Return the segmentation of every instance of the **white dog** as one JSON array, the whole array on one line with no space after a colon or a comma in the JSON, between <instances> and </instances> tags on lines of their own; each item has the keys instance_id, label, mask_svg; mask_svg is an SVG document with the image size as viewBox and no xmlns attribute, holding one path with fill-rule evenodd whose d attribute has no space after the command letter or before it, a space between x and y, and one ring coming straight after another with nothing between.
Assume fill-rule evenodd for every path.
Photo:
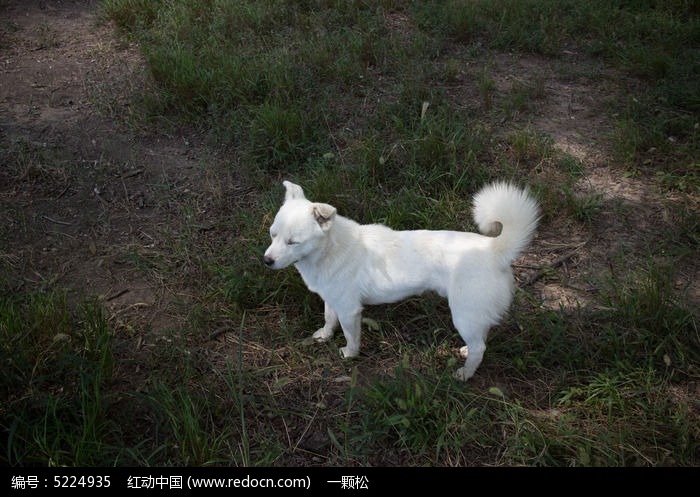
<instances>
[{"instance_id":1,"label":"white dog","mask_svg":"<svg viewBox=\"0 0 700 497\"><path fill-rule=\"evenodd\" d=\"M489 329L499 321L512 302L513 284L511 264L523 251L532 239L538 220L538 205L527 192L506 183L497 183L484 187L474 198L474 218L483 234L451 231L394 231L383 225L361 225L338 214L332 205L307 201L301 187L285 180L286 197L270 228L271 244L264 254L264 263L274 270L294 264L310 290L319 294L325 302L325 325L312 335L316 341L329 341L340 322L347 344L339 350L344 358L357 356L360 348L361 315L364 305L390 303L431 290L448 299L454 325L467 345L459 350L466 363L454 375L462 381L470 378L482 361Z\"/></svg>"}]
</instances>

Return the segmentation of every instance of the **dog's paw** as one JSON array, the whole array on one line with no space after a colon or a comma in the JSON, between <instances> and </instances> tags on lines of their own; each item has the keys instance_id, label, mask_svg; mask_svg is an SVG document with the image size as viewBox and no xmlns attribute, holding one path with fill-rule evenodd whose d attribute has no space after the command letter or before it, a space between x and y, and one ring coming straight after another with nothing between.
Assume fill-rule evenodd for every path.
<instances>
[{"instance_id":1,"label":"dog's paw","mask_svg":"<svg viewBox=\"0 0 700 497\"><path fill-rule=\"evenodd\" d=\"M459 349L459 355L461 358L466 360L469 354L469 351L468 346L465 345Z\"/></svg>"},{"instance_id":2,"label":"dog's paw","mask_svg":"<svg viewBox=\"0 0 700 497\"><path fill-rule=\"evenodd\" d=\"M454 378L460 381L466 381L472 377L474 372L470 373L468 372L465 367L460 367L453 375Z\"/></svg>"},{"instance_id":3,"label":"dog's paw","mask_svg":"<svg viewBox=\"0 0 700 497\"><path fill-rule=\"evenodd\" d=\"M332 332L328 333L324 328L322 328L313 333L312 338L317 342L326 342L332 338L333 334Z\"/></svg>"},{"instance_id":4,"label":"dog's paw","mask_svg":"<svg viewBox=\"0 0 700 497\"><path fill-rule=\"evenodd\" d=\"M355 357L359 354L359 350L353 350L346 346L339 349L340 356L345 359L347 359Z\"/></svg>"}]
</instances>

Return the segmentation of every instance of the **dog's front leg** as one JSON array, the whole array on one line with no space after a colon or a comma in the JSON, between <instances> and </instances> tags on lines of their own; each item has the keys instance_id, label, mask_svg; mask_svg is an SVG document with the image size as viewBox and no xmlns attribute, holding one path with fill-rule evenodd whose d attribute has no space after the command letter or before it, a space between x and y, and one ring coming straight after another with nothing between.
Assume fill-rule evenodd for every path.
<instances>
[{"instance_id":1,"label":"dog's front leg","mask_svg":"<svg viewBox=\"0 0 700 497\"><path fill-rule=\"evenodd\" d=\"M324 309L324 318L325 320L324 327L313 333L312 337L318 342L325 342L332 338L334 331L338 324L338 317L335 311L324 301L325 306Z\"/></svg>"},{"instance_id":2,"label":"dog's front leg","mask_svg":"<svg viewBox=\"0 0 700 497\"><path fill-rule=\"evenodd\" d=\"M344 315L340 315L340 322L346 341L346 346L340 349L340 353L343 358L350 358L355 357L359 354L361 334L361 311L354 314Z\"/></svg>"}]
</instances>

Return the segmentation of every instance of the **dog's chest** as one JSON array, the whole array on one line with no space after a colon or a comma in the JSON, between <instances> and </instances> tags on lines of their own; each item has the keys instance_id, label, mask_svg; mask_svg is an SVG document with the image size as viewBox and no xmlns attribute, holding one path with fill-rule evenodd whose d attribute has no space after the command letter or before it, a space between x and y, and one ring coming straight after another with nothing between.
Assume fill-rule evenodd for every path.
<instances>
[{"instance_id":1,"label":"dog's chest","mask_svg":"<svg viewBox=\"0 0 700 497\"><path fill-rule=\"evenodd\" d=\"M325 289L329 289L329 279L323 273L308 267L304 264L298 263L296 267L304 282L308 289L311 291L323 295Z\"/></svg>"},{"instance_id":2,"label":"dog's chest","mask_svg":"<svg viewBox=\"0 0 700 497\"><path fill-rule=\"evenodd\" d=\"M332 301L337 302L342 300L353 299L356 295L356 282L352 281L352 275L343 269L332 271L325 271L317 266L305 267L307 266L299 262L296 267L308 289L313 292L318 294L326 301Z\"/></svg>"}]
</instances>

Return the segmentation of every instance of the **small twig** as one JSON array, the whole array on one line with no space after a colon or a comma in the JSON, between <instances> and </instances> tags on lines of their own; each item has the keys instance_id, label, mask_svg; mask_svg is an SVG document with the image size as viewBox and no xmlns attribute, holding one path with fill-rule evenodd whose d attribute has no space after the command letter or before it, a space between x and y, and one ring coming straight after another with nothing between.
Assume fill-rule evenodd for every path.
<instances>
[{"instance_id":1,"label":"small twig","mask_svg":"<svg viewBox=\"0 0 700 497\"><path fill-rule=\"evenodd\" d=\"M131 290L127 289L124 289L106 298L105 301L106 302L113 300L129 292Z\"/></svg>"},{"instance_id":2,"label":"small twig","mask_svg":"<svg viewBox=\"0 0 700 497\"><path fill-rule=\"evenodd\" d=\"M99 189L100 188L95 187L93 190L94 194L103 205L103 206L106 210L109 206L108 202L103 198Z\"/></svg>"},{"instance_id":3,"label":"small twig","mask_svg":"<svg viewBox=\"0 0 700 497\"><path fill-rule=\"evenodd\" d=\"M519 285L521 289L530 285L542 278L547 272L553 269L562 265L570 259L577 253L577 249L576 249L556 259L550 264L541 268L540 270L529 277L529 278Z\"/></svg>"},{"instance_id":4,"label":"small twig","mask_svg":"<svg viewBox=\"0 0 700 497\"><path fill-rule=\"evenodd\" d=\"M136 169L129 172L125 173L121 176L121 179L125 179L133 177L142 174L144 171L143 167L139 169Z\"/></svg>"},{"instance_id":5,"label":"small twig","mask_svg":"<svg viewBox=\"0 0 700 497\"><path fill-rule=\"evenodd\" d=\"M124 180L124 176L123 178L122 176L121 181L123 187L125 198L124 196L125 200L124 204L127 211L129 210L129 196L125 181Z\"/></svg>"},{"instance_id":6,"label":"small twig","mask_svg":"<svg viewBox=\"0 0 700 497\"><path fill-rule=\"evenodd\" d=\"M44 215L43 218L53 223L61 225L70 226L72 225L72 223L58 220L56 220L48 216Z\"/></svg>"},{"instance_id":7,"label":"small twig","mask_svg":"<svg viewBox=\"0 0 700 497\"><path fill-rule=\"evenodd\" d=\"M78 239L76 237L67 233L62 232L58 231L50 230L46 230L45 233L48 234L55 234L55 235L67 237L72 239L74 240Z\"/></svg>"},{"instance_id":8,"label":"small twig","mask_svg":"<svg viewBox=\"0 0 700 497\"><path fill-rule=\"evenodd\" d=\"M70 186L70 182L55 199L56 200L60 199L69 189L71 185Z\"/></svg>"},{"instance_id":9,"label":"small twig","mask_svg":"<svg viewBox=\"0 0 700 497\"><path fill-rule=\"evenodd\" d=\"M228 326L223 326L219 328L218 328L210 333L208 339L210 340L214 340L214 339L230 330L230 326L226 325Z\"/></svg>"},{"instance_id":10,"label":"small twig","mask_svg":"<svg viewBox=\"0 0 700 497\"><path fill-rule=\"evenodd\" d=\"M125 312L129 311L133 309L144 307L149 307L153 304L149 304L144 302L139 302L132 304L122 309L120 309L114 312L110 317L110 319L112 319Z\"/></svg>"}]
</instances>

